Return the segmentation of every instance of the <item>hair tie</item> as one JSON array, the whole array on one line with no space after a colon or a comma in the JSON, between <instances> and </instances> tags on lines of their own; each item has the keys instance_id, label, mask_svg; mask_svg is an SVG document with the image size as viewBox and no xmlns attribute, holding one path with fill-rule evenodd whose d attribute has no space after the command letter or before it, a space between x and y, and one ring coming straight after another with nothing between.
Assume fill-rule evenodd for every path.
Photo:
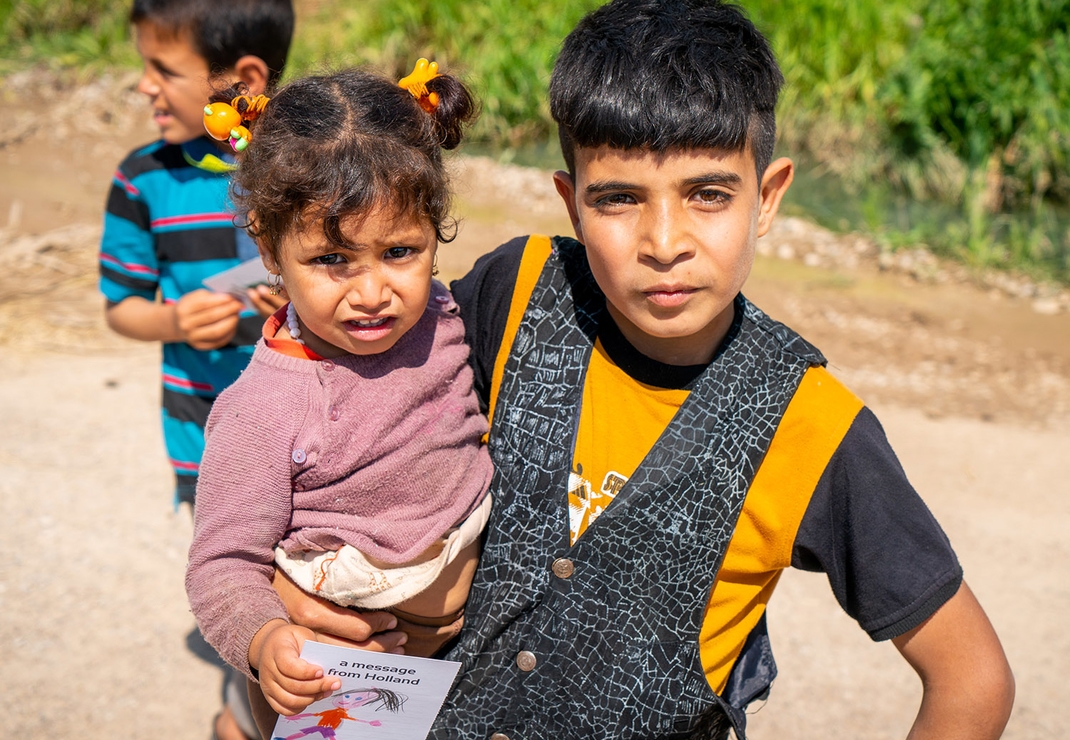
<instances>
[{"instance_id":1,"label":"hair tie","mask_svg":"<svg viewBox=\"0 0 1070 740\"><path fill-rule=\"evenodd\" d=\"M419 58L416 63L413 72L399 81L399 86L408 91L416 100L422 109L428 113L434 113L439 103L439 97L437 93L427 91L426 83L439 76L437 62L430 62L424 58Z\"/></svg>"},{"instance_id":2,"label":"hair tie","mask_svg":"<svg viewBox=\"0 0 1070 740\"><path fill-rule=\"evenodd\" d=\"M210 136L219 141L228 140L233 150L238 153L245 149L251 139L251 133L245 124L254 121L263 111L270 99L263 95L250 96L240 95L232 99L230 103L217 102L204 106L204 127Z\"/></svg>"}]
</instances>

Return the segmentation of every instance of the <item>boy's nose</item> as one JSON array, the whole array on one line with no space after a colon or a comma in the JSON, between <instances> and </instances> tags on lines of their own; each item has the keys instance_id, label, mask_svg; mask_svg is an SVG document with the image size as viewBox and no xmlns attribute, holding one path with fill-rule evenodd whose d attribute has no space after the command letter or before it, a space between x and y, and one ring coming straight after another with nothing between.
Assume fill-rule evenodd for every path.
<instances>
[{"instance_id":1,"label":"boy's nose","mask_svg":"<svg viewBox=\"0 0 1070 740\"><path fill-rule=\"evenodd\" d=\"M159 86L147 68L142 73L139 79L136 89L137 91L150 97L155 97L159 92Z\"/></svg>"},{"instance_id":2,"label":"boy's nose","mask_svg":"<svg viewBox=\"0 0 1070 740\"><path fill-rule=\"evenodd\" d=\"M670 204L652 206L643 217L644 224L641 230L641 252L658 263L668 265L673 263L683 256L693 253L694 245L684 224L684 214L677 212Z\"/></svg>"}]
</instances>

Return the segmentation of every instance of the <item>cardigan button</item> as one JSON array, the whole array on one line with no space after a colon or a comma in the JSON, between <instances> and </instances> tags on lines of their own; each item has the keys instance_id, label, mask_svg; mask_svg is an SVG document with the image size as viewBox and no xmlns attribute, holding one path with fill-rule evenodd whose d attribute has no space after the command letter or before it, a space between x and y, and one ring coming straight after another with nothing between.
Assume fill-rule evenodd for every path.
<instances>
[{"instance_id":1,"label":"cardigan button","mask_svg":"<svg viewBox=\"0 0 1070 740\"><path fill-rule=\"evenodd\" d=\"M341 415L340 410L338 406L333 405L328 408L328 416L330 420L335 422L339 420Z\"/></svg>"},{"instance_id":2,"label":"cardigan button","mask_svg":"<svg viewBox=\"0 0 1070 740\"><path fill-rule=\"evenodd\" d=\"M524 672L528 672L534 669L537 663L537 659L533 652L525 650L519 652L516 658L516 662L519 669Z\"/></svg>"},{"instance_id":3,"label":"cardigan button","mask_svg":"<svg viewBox=\"0 0 1070 740\"><path fill-rule=\"evenodd\" d=\"M490 736L489 740L510 740L509 736L503 733L497 732Z\"/></svg>"},{"instance_id":4,"label":"cardigan button","mask_svg":"<svg viewBox=\"0 0 1070 740\"><path fill-rule=\"evenodd\" d=\"M562 579L567 579L574 573L574 563L570 559L564 558L558 558L553 561L551 568L552 572L558 577Z\"/></svg>"},{"instance_id":5,"label":"cardigan button","mask_svg":"<svg viewBox=\"0 0 1070 740\"><path fill-rule=\"evenodd\" d=\"M321 361L321 366L324 371L332 371L336 365L330 360L325 360L327 359Z\"/></svg>"},{"instance_id":6,"label":"cardigan button","mask_svg":"<svg viewBox=\"0 0 1070 740\"><path fill-rule=\"evenodd\" d=\"M307 457L305 451L302 449L298 448L293 450L292 457L292 461L298 465L302 464L306 461Z\"/></svg>"}]
</instances>

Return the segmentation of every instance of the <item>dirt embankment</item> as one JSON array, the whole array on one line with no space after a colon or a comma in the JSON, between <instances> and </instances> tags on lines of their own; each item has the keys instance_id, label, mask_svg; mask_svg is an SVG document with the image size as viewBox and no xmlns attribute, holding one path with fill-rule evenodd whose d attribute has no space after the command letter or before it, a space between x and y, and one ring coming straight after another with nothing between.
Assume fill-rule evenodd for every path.
<instances>
[{"instance_id":1,"label":"dirt embankment","mask_svg":"<svg viewBox=\"0 0 1070 740\"><path fill-rule=\"evenodd\" d=\"M168 473L158 429L158 350L107 333L95 284L100 215L111 172L127 150L153 137L131 77L66 88L28 73L0 84L0 412L0 649L5 657L0 689L7 698L3 737L204 737L217 702L218 670L200 657L180 584L190 529L187 514L170 511ZM832 234L800 219L782 219L764 240L746 294L823 349L833 370L876 409L913 480L954 541L968 577L1003 639L1018 679L1018 701L1006 738L1070 737L1065 674L1070 665L1070 641L1063 628L1070 603L1070 549L1063 531L1070 518L1070 488L1065 465L1070 444L1070 295L1010 278L976 280L922 252L886 256L862 238ZM841 614L821 578L789 572L769 610L781 671L771 702L752 719L755 738L902 737L920 697L917 680L889 645L874 645ZM547 173L461 158L454 162L462 227L458 240L440 250L443 278L460 276L478 255L515 234L568 231Z\"/></svg>"}]
</instances>

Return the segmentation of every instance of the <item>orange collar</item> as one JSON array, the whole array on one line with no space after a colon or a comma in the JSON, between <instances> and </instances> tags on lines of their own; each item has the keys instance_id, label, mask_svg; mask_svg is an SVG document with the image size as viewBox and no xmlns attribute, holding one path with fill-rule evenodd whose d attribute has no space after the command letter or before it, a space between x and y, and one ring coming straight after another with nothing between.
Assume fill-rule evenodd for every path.
<instances>
[{"instance_id":1,"label":"orange collar","mask_svg":"<svg viewBox=\"0 0 1070 740\"><path fill-rule=\"evenodd\" d=\"M286 319L286 307L285 305L265 321L262 332L266 346L275 351L287 356L318 361L325 359L302 343L288 337L276 337Z\"/></svg>"}]
</instances>

